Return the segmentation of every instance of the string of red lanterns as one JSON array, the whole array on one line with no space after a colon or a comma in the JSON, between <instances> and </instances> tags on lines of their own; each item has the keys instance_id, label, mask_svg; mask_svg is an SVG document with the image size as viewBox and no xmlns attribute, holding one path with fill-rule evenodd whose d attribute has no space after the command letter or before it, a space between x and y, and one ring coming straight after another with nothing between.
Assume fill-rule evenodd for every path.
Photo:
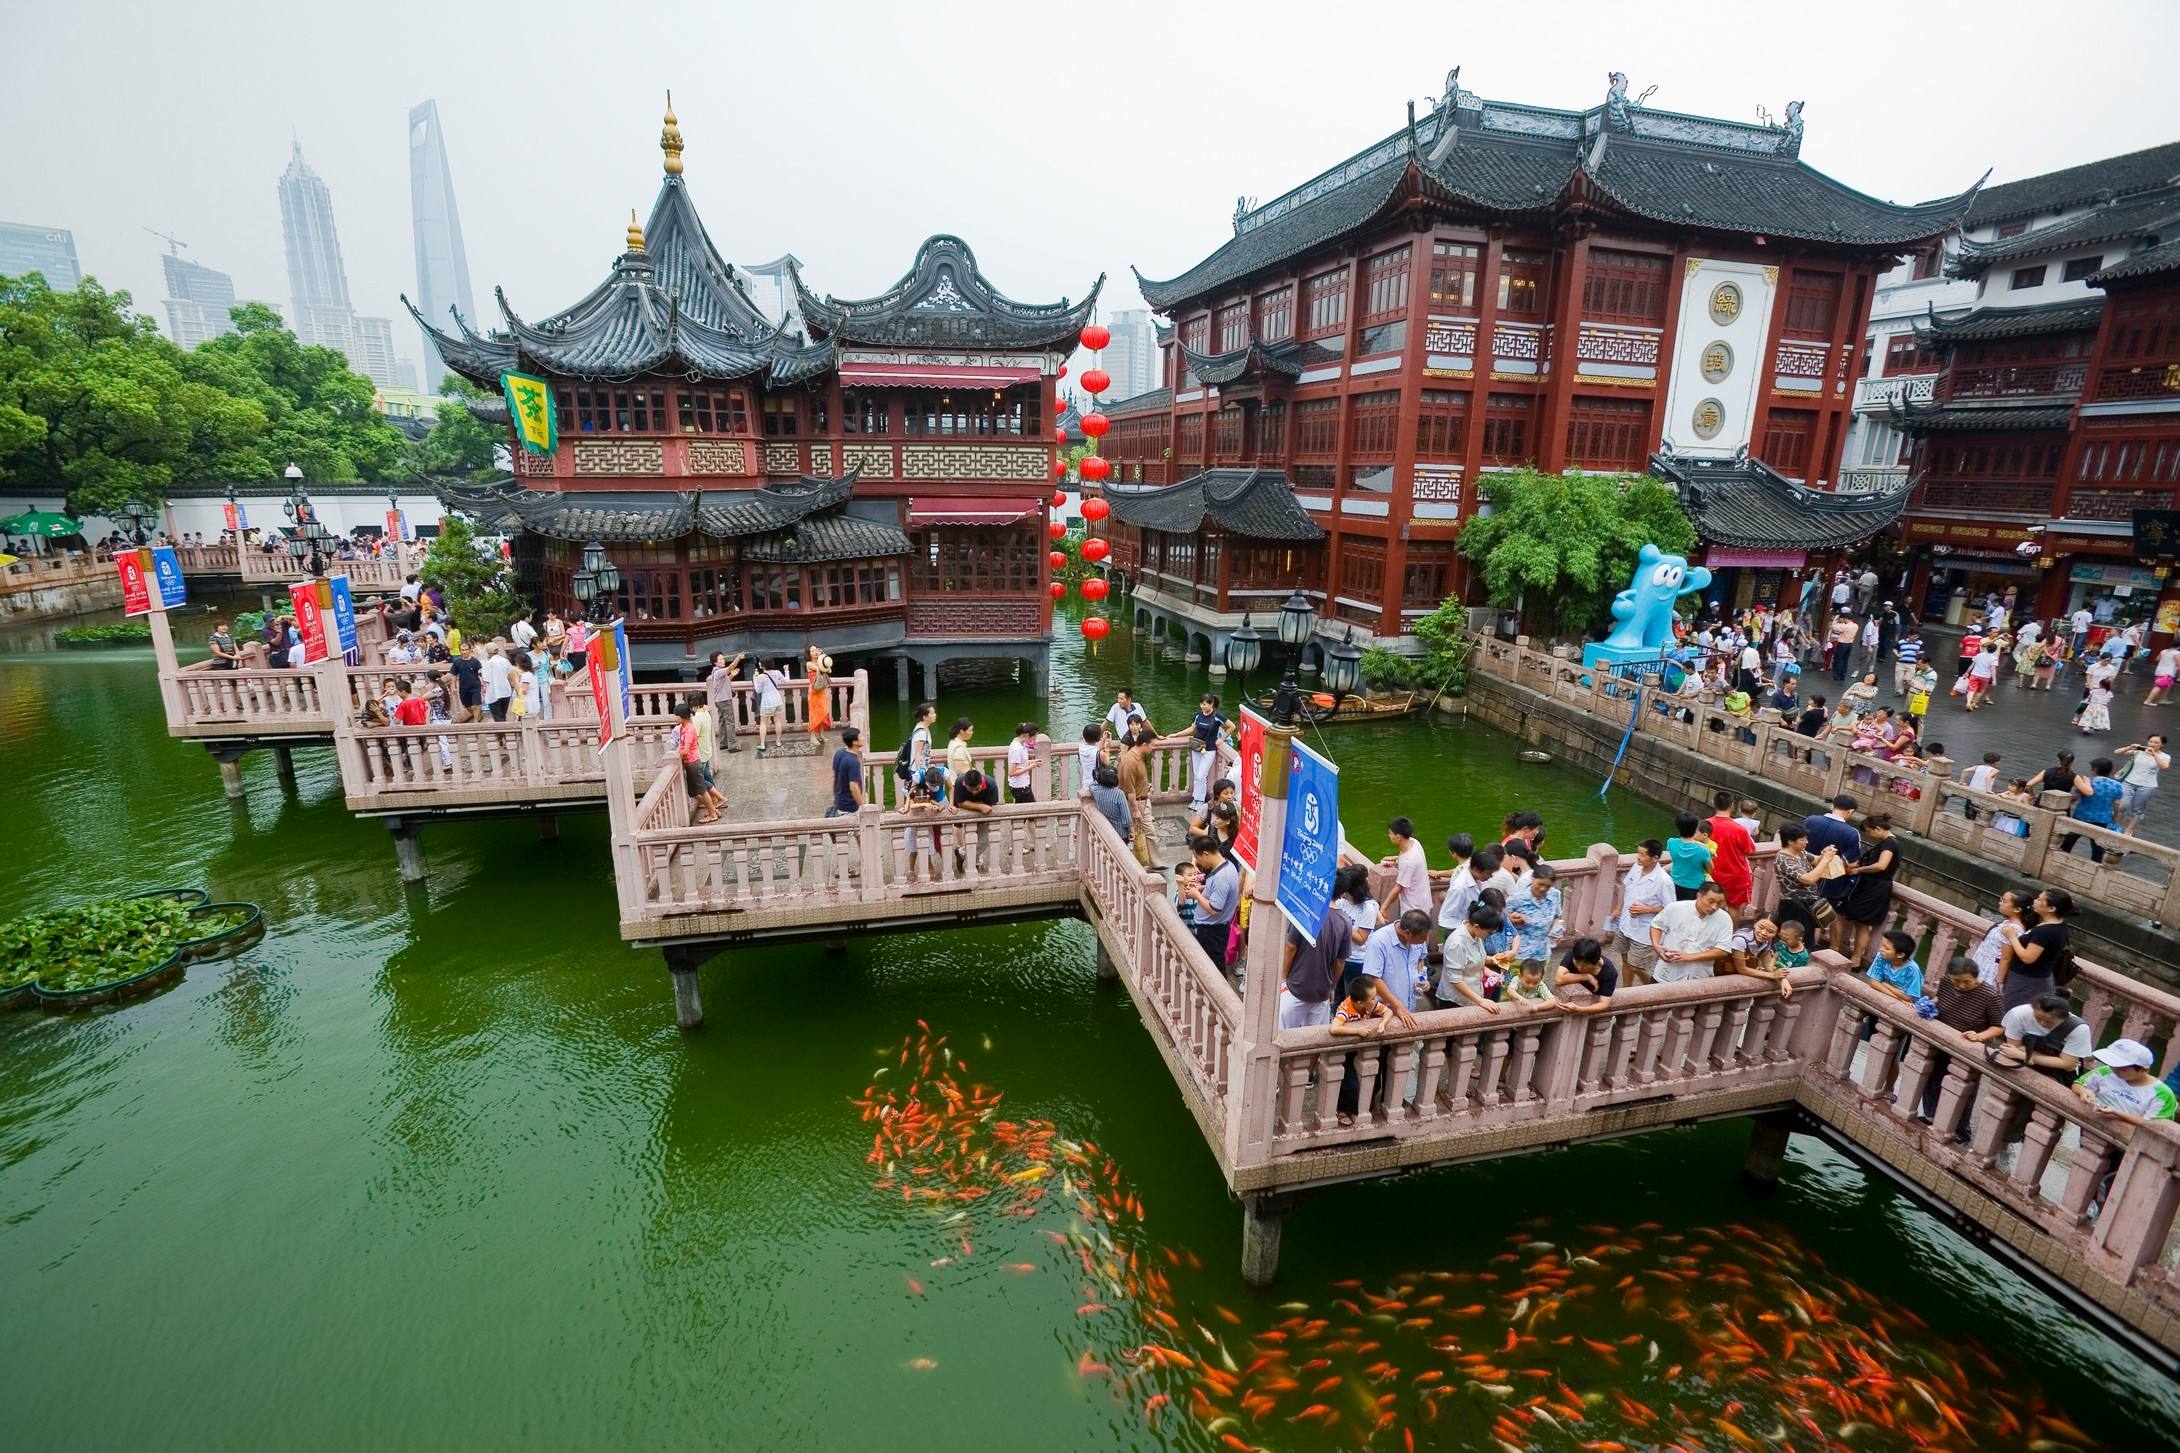
<instances>
[{"instance_id":1,"label":"string of red lanterns","mask_svg":"<svg viewBox=\"0 0 2180 1453\"><path fill-rule=\"evenodd\" d=\"M1092 450L1077 462L1076 472L1084 482L1100 483L1112 476L1111 462L1097 452L1100 441L1110 432L1111 420L1096 408L1097 396L1111 388L1111 376L1100 366L1092 366L1081 375L1081 385L1093 401L1092 410L1081 417L1080 427ZM1110 635L1110 622L1103 615L1092 613L1084 617L1079 628L1095 652L1096 643ZM1094 606L1110 595L1110 583L1102 574L1086 577L1078 588L1083 599ZM1080 343L1087 349L1099 353L1111 341L1108 328L1092 323L1081 330ZM1110 554L1109 541L1092 533L1084 541L1080 550L1085 561L1093 563L1103 562ZM1094 528L1110 515L1110 504L1102 497L1085 498L1082 509L1085 520ZM1064 587L1053 591L1056 600L1064 596Z\"/></svg>"}]
</instances>

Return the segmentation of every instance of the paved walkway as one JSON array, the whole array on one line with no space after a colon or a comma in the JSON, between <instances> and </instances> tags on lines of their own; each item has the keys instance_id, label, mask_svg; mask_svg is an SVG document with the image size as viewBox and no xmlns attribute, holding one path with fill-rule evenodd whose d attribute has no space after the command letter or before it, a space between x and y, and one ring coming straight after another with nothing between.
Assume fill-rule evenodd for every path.
<instances>
[{"instance_id":1,"label":"paved walkway","mask_svg":"<svg viewBox=\"0 0 2180 1453\"><path fill-rule=\"evenodd\" d=\"M823 817L831 801L831 752L838 744L837 736L829 733L820 743L798 732L786 750L774 750L758 758L753 739L743 741L739 751L716 753L713 762L716 782L727 798L724 820L737 823L796 820Z\"/></svg>"},{"instance_id":2,"label":"paved walkway","mask_svg":"<svg viewBox=\"0 0 2180 1453\"><path fill-rule=\"evenodd\" d=\"M1926 639L1936 648L1942 691L1932 702L1922 736L1943 744L1961 774L1981 762L1984 751L2000 751L2000 787L2014 777L2029 777L2053 762L2059 749L2074 751L2078 768L2086 774L2089 762L2158 730L2180 738L2180 708L2142 706L2151 682L2139 664L2116 681L2111 732L2087 736L2069 724L2082 695L2082 674L2073 667L2060 674L2049 693L2018 688L2009 661L2000 686L1988 705L1969 715L1959 699L1942 694L1952 682L1957 635L1925 630ZM2138 834L2163 844L2180 844L2180 775L2176 775L2153 802ZM1821 693L1836 700L1839 688L1821 668L1811 667L1805 676L1805 692ZM1880 671L1881 704L1898 707L1903 699L1891 693L1891 666L1888 661Z\"/></svg>"}]
</instances>

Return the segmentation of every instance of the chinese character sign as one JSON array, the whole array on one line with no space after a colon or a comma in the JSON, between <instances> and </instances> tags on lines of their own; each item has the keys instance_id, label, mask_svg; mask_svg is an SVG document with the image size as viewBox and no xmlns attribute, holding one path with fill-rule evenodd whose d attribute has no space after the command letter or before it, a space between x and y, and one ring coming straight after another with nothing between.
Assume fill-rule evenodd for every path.
<instances>
[{"instance_id":1,"label":"chinese character sign","mask_svg":"<svg viewBox=\"0 0 2180 1453\"><path fill-rule=\"evenodd\" d=\"M557 448L557 428L550 386L544 378L518 373L509 373L502 376L503 390L518 439L525 450L539 454L551 454Z\"/></svg>"},{"instance_id":2,"label":"chinese character sign","mask_svg":"<svg viewBox=\"0 0 2180 1453\"><path fill-rule=\"evenodd\" d=\"M115 562L121 583L125 616L147 615L151 608L150 581L146 571L142 552L135 550L123 550L116 555Z\"/></svg>"},{"instance_id":3,"label":"chinese character sign","mask_svg":"<svg viewBox=\"0 0 2180 1453\"><path fill-rule=\"evenodd\" d=\"M316 581L302 581L289 587L296 629L302 644L302 665L322 660L327 657L327 645Z\"/></svg>"},{"instance_id":4,"label":"chinese character sign","mask_svg":"<svg viewBox=\"0 0 2180 1453\"><path fill-rule=\"evenodd\" d=\"M331 612L337 650L344 656L354 653L357 648L357 632L352 590L349 580L344 576L336 576L331 579Z\"/></svg>"},{"instance_id":5,"label":"chinese character sign","mask_svg":"<svg viewBox=\"0 0 2180 1453\"><path fill-rule=\"evenodd\" d=\"M1338 866L1340 839L1336 765L1298 742L1292 743L1285 829L1280 858L1277 892L1278 906L1295 929L1313 943L1332 895L1334 874Z\"/></svg>"},{"instance_id":6,"label":"chinese character sign","mask_svg":"<svg viewBox=\"0 0 2180 1453\"><path fill-rule=\"evenodd\" d=\"M1266 721L1246 708L1241 711L1238 746L1240 760L1239 813L1235 850L1237 858L1253 872L1258 870L1258 843L1262 809L1260 779L1264 748Z\"/></svg>"},{"instance_id":7,"label":"chinese character sign","mask_svg":"<svg viewBox=\"0 0 2180 1453\"><path fill-rule=\"evenodd\" d=\"M163 546L152 549L153 576L159 605L163 609L175 609L186 603L186 588L176 548Z\"/></svg>"}]
</instances>

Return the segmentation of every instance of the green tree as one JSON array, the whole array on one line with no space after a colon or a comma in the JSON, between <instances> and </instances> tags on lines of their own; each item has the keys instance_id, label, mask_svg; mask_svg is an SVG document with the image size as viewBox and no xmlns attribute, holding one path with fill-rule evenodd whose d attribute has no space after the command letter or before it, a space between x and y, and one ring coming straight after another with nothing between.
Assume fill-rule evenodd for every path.
<instances>
[{"instance_id":1,"label":"green tree","mask_svg":"<svg viewBox=\"0 0 2180 1453\"><path fill-rule=\"evenodd\" d=\"M402 434L373 408L374 385L349 369L346 357L332 348L302 345L269 308L252 302L230 310L237 332L204 343L184 358L190 376L235 398L255 401L265 414L266 426L256 438L201 462L205 478L277 478L290 462L300 466L307 481L372 482L405 477Z\"/></svg>"},{"instance_id":2,"label":"green tree","mask_svg":"<svg viewBox=\"0 0 2180 1453\"><path fill-rule=\"evenodd\" d=\"M1524 469L1490 475L1492 514L1470 520L1457 540L1460 553L1478 564L1490 604L1506 609L1519 605L1557 634L1582 634L1609 622L1612 599L1631 582L1640 548L1650 542L1669 552L1686 553L1698 539L1671 487L1646 476L1552 475Z\"/></svg>"},{"instance_id":3,"label":"green tree","mask_svg":"<svg viewBox=\"0 0 2180 1453\"><path fill-rule=\"evenodd\" d=\"M419 474L475 480L493 479L500 476L494 462L494 447L508 444L507 429L479 421L464 405L465 401L492 397L456 375L449 374L441 388L442 400L428 436L408 447L408 463Z\"/></svg>"},{"instance_id":4,"label":"green tree","mask_svg":"<svg viewBox=\"0 0 2180 1453\"><path fill-rule=\"evenodd\" d=\"M448 514L443 518L439 533L431 542L419 572L423 583L437 586L443 593L447 614L466 637L482 641L505 631L516 617L530 608L512 589L512 577L500 557L481 548L470 522L458 515Z\"/></svg>"},{"instance_id":5,"label":"green tree","mask_svg":"<svg viewBox=\"0 0 2180 1453\"><path fill-rule=\"evenodd\" d=\"M1369 684L1395 689L1419 689L1459 696L1465 683L1469 645L1462 633L1467 627L1466 606L1457 598L1448 598L1428 614L1410 623L1409 632L1425 647L1421 656L1402 656L1374 647L1365 652L1362 664L1363 680Z\"/></svg>"}]
</instances>

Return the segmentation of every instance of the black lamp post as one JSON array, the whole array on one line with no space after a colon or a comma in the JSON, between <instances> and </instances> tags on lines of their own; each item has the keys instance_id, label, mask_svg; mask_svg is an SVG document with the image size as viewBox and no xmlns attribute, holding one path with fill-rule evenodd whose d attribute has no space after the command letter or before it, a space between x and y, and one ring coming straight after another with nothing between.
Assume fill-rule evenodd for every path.
<instances>
[{"instance_id":1,"label":"black lamp post","mask_svg":"<svg viewBox=\"0 0 2180 1453\"><path fill-rule=\"evenodd\" d=\"M153 509L139 499L132 499L122 506L119 516L119 521L127 532L133 544L140 547L148 543L158 518Z\"/></svg>"},{"instance_id":2,"label":"black lamp post","mask_svg":"<svg viewBox=\"0 0 2180 1453\"><path fill-rule=\"evenodd\" d=\"M583 548L581 566L574 574L572 584L577 600L585 606L586 619L592 624L601 625L611 618L611 609L620 585L620 574L599 540L591 539Z\"/></svg>"},{"instance_id":3,"label":"black lamp post","mask_svg":"<svg viewBox=\"0 0 2180 1453\"><path fill-rule=\"evenodd\" d=\"M331 537L319 520L315 508L303 490L303 471L292 462L283 470L290 487L289 495L283 502L283 511L292 524L287 546L289 554L315 577L323 574L322 546Z\"/></svg>"},{"instance_id":4,"label":"black lamp post","mask_svg":"<svg viewBox=\"0 0 2180 1453\"><path fill-rule=\"evenodd\" d=\"M1353 692L1360 681L1363 652L1352 643L1353 627L1349 625L1342 640L1328 650L1323 670L1323 682L1334 699L1333 712L1337 712L1344 696Z\"/></svg>"},{"instance_id":5,"label":"black lamp post","mask_svg":"<svg viewBox=\"0 0 2180 1453\"><path fill-rule=\"evenodd\" d=\"M1241 627L1230 636L1225 649L1225 659L1228 670L1237 676L1237 700L1247 702L1246 683L1248 675L1261 661L1263 637L1250 623L1249 617L1246 612Z\"/></svg>"},{"instance_id":6,"label":"black lamp post","mask_svg":"<svg viewBox=\"0 0 2180 1453\"><path fill-rule=\"evenodd\" d=\"M1315 627L1315 612L1307 597L1297 588L1280 607L1277 629L1280 641L1288 648L1288 660L1285 673L1274 694L1273 713L1275 721L1284 726L1292 725L1302 710L1302 694L1297 678L1302 648L1311 640Z\"/></svg>"}]
</instances>

